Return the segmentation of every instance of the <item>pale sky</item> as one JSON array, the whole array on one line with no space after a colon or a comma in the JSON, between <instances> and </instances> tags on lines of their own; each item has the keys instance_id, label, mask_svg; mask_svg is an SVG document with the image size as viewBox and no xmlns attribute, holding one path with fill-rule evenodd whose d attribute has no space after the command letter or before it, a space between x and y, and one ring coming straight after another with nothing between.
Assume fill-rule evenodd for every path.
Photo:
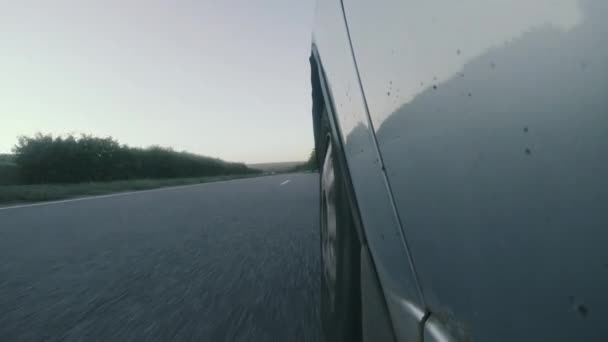
<instances>
[{"instance_id":1,"label":"pale sky","mask_svg":"<svg viewBox=\"0 0 608 342\"><path fill-rule=\"evenodd\" d=\"M310 50L314 0L52 0L0 0L0 153L10 151L18 135L31 135L37 132L58 134L81 133L114 137L121 143L144 147L154 144L230 160L248 163L305 160L313 146L311 114L309 54Z\"/></svg>"}]
</instances>

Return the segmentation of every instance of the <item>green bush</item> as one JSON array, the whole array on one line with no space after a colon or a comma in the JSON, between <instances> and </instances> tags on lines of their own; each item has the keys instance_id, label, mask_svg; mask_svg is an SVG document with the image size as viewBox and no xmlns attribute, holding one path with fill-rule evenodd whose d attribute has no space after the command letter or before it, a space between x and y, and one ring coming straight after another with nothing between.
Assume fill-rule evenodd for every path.
<instances>
[{"instance_id":1,"label":"green bush","mask_svg":"<svg viewBox=\"0 0 608 342\"><path fill-rule=\"evenodd\" d=\"M38 134L33 137L21 136L14 148L14 161L18 166L21 178L24 182L33 184L50 183L102 182L106 181L151 178L171 178L202 177L222 175L247 174L256 172L241 163L229 163L218 159L206 157L184 152L179 152L157 146L145 149L128 147L120 144L112 138L99 138L87 135L60 137L50 135Z\"/></svg>"},{"instance_id":2,"label":"green bush","mask_svg":"<svg viewBox=\"0 0 608 342\"><path fill-rule=\"evenodd\" d=\"M5 163L0 161L0 185L16 185L20 183L18 166L15 164L9 163Z\"/></svg>"},{"instance_id":3,"label":"green bush","mask_svg":"<svg viewBox=\"0 0 608 342\"><path fill-rule=\"evenodd\" d=\"M15 156L12 154L0 154L0 165L5 164L14 164L15 162L14 163Z\"/></svg>"}]
</instances>

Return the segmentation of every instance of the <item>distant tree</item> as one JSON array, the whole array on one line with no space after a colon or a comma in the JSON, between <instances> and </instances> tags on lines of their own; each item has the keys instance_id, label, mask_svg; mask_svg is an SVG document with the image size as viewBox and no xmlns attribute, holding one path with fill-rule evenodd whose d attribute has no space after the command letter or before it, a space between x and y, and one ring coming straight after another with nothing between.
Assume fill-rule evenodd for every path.
<instances>
[{"instance_id":1,"label":"distant tree","mask_svg":"<svg viewBox=\"0 0 608 342\"><path fill-rule=\"evenodd\" d=\"M301 164L294 167L290 170L288 171L294 172L309 171L313 171L318 170L318 166L316 154L316 150L314 148L311 152L307 161Z\"/></svg>"},{"instance_id":2,"label":"distant tree","mask_svg":"<svg viewBox=\"0 0 608 342\"><path fill-rule=\"evenodd\" d=\"M32 137L20 136L14 148L14 161L18 166L21 179L29 183L62 183L104 181L141 178L169 178L210 176L230 174L244 174L257 172L240 163L230 163L217 159L184 152L178 152L158 146L142 149L121 145L111 137L99 138L88 135L51 136L39 133Z\"/></svg>"},{"instance_id":3,"label":"distant tree","mask_svg":"<svg viewBox=\"0 0 608 342\"><path fill-rule=\"evenodd\" d=\"M14 160L14 155L12 154L0 154L0 165L5 164L9 164L14 165L15 161Z\"/></svg>"},{"instance_id":4,"label":"distant tree","mask_svg":"<svg viewBox=\"0 0 608 342\"><path fill-rule=\"evenodd\" d=\"M310 154L307 164L313 170L318 168L317 161L316 149L313 149Z\"/></svg>"}]
</instances>

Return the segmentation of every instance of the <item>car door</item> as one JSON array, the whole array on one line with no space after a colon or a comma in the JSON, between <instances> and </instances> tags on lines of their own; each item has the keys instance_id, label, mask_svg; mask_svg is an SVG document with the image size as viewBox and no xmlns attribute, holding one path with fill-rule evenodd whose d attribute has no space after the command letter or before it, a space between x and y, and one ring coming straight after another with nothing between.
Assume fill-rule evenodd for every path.
<instances>
[{"instance_id":1,"label":"car door","mask_svg":"<svg viewBox=\"0 0 608 342\"><path fill-rule=\"evenodd\" d=\"M361 240L361 275L363 326L364 340L385 340L382 336L390 335L383 326L391 327L398 341L421 341L422 333L420 329L425 313L420 291L411 261L386 183L370 120L368 116L352 53L342 7L340 0L318 1L313 40L313 72L318 70L319 86L322 90L325 108L336 121L332 123L339 136L340 144L334 146L344 154L361 221L365 231ZM386 306L391 318L384 318L377 308ZM377 296L374 292L377 287L381 287L381 294Z\"/></svg>"},{"instance_id":2,"label":"car door","mask_svg":"<svg viewBox=\"0 0 608 342\"><path fill-rule=\"evenodd\" d=\"M366 107L381 154L381 160L420 282L423 300L430 313L425 333L429 341L450 337L462 340L495 341L607 341L608 327L602 320L608 316L608 249L608 176L608 58L608 4L601 0L509 0L483 1L343 0L346 20L366 102Z\"/></svg>"}]
</instances>

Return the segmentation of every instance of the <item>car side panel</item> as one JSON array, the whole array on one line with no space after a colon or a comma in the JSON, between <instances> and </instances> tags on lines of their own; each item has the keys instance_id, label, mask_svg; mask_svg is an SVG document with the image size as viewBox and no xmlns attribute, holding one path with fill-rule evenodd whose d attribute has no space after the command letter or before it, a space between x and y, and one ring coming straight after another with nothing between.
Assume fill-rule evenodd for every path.
<instances>
[{"instance_id":1,"label":"car side panel","mask_svg":"<svg viewBox=\"0 0 608 342\"><path fill-rule=\"evenodd\" d=\"M394 320L393 325L396 334L399 338L417 341L421 335L419 329L424 313L424 307L415 275L395 212L392 200L387 187L370 123L366 111L349 42L340 0L323 0L318 2L313 40L313 56L320 67L327 107L336 122L360 213L362 223L365 229L365 239L371 253L381 286L385 295L388 308Z\"/></svg>"},{"instance_id":2,"label":"car side panel","mask_svg":"<svg viewBox=\"0 0 608 342\"><path fill-rule=\"evenodd\" d=\"M345 12L369 113L386 171L388 181L420 281L425 301L434 322L441 322L462 339L484 341L608 341L608 247L608 32L608 3L603 0L461 0L414 1L410 0L343 0Z\"/></svg>"}]
</instances>

